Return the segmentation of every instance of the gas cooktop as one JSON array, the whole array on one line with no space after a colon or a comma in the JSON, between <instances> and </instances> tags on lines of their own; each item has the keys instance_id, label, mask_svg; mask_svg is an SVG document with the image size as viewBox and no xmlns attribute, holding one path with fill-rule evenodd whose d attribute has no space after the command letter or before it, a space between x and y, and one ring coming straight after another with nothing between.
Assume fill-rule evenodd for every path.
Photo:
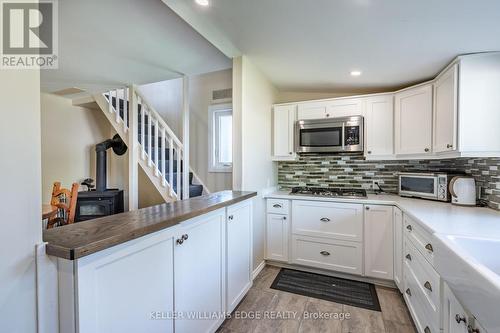
<instances>
[{"instance_id":1,"label":"gas cooktop","mask_svg":"<svg viewBox=\"0 0 500 333\"><path fill-rule=\"evenodd\" d=\"M326 197L331 197L354 198L366 198L367 196L366 191L363 189L339 188L330 188L308 187L293 187L290 194L295 195L308 195Z\"/></svg>"}]
</instances>

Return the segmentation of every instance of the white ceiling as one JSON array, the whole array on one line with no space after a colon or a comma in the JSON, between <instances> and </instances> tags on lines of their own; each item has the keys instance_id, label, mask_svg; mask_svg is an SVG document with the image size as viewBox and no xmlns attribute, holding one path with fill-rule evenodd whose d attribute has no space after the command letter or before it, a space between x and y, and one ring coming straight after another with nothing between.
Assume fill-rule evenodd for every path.
<instances>
[{"instance_id":1,"label":"white ceiling","mask_svg":"<svg viewBox=\"0 0 500 333\"><path fill-rule=\"evenodd\" d=\"M162 0L172 9L227 55L231 57L241 54L247 55L271 80L280 90L351 91L382 91L429 79L455 57L460 54L500 50L500 0L494 0L270 0L210 0L210 7L204 8L196 5L193 0ZM355 69L363 71L361 77L351 77L349 72Z\"/></svg>"},{"instance_id":2,"label":"white ceiling","mask_svg":"<svg viewBox=\"0 0 500 333\"><path fill-rule=\"evenodd\" d=\"M97 91L130 83L141 84L156 82L178 77L184 74L192 75L230 68L233 62L229 59L159 0L59 0L59 69L42 71L41 79L42 91L49 92L71 87L79 87L89 91Z\"/></svg>"}]
</instances>

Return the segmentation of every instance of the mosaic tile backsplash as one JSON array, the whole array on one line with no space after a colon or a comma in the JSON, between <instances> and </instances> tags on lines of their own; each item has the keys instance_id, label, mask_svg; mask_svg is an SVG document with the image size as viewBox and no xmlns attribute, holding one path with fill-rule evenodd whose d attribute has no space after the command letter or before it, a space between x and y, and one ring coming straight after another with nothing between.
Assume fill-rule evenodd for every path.
<instances>
[{"instance_id":1,"label":"mosaic tile backsplash","mask_svg":"<svg viewBox=\"0 0 500 333\"><path fill-rule=\"evenodd\" d=\"M475 178L478 189L481 193L480 197L485 200L489 207L500 211L500 158L465 158L434 160L403 160L369 161L365 160L362 154L358 155L352 155L342 154L338 155L312 154L299 155L298 161L278 162L278 183L281 188L289 189L295 186L338 187L363 188L370 192L374 180L377 180L385 191L396 193L398 184L398 172L439 171L470 174Z\"/></svg>"}]
</instances>

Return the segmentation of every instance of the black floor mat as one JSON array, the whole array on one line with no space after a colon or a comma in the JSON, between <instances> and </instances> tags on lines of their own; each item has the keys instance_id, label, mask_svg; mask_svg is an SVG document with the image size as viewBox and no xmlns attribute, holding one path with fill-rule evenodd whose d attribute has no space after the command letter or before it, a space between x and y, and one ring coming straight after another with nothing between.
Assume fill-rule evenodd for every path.
<instances>
[{"instance_id":1,"label":"black floor mat","mask_svg":"<svg viewBox=\"0 0 500 333\"><path fill-rule=\"evenodd\" d=\"M317 298L334 302L381 312L380 306L375 287L373 284L334 277L282 268L270 288L310 297Z\"/></svg>"}]
</instances>

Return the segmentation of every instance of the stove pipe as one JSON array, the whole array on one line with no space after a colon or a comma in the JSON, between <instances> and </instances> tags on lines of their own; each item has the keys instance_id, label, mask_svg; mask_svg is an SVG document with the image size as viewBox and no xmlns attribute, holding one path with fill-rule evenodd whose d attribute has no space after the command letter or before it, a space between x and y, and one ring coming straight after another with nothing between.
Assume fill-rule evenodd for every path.
<instances>
[{"instance_id":1,"label":"stove pipe","mask_svg":"<svg viewBox=\"0 0 500 333\"><path fill-rule=\"evenodd\" d=\"M127 147L123 141L117 133L112 139L109 139L100 143L95 146L96 154L96 191L106 191L107 187L107 156L106 152L110 147L118 155L123 155L127 151Z\"/></svg>"}]
</instances>

